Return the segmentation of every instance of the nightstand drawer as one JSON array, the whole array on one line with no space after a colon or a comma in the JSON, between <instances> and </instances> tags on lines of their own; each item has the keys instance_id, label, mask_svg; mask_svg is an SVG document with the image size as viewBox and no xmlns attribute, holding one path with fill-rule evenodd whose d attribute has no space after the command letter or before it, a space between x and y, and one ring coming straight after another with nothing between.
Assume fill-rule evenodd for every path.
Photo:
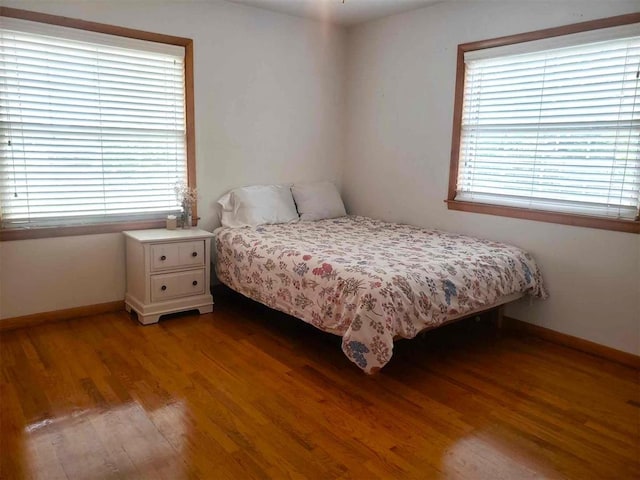
<instances>
[{"instance_id":1,"label":"nightstand drawer","mask_svg":"<svg viewBox=\"0 0 640 480\"><path fill-rule=\"evenodd\" d=\"M159 244L152 245L150 250L151 254L151 271L159 271L177 268L204 265L205 256L204 254L205 250L204 241L196 241L192 242L186 242Z\"/></svg>"},{"instance_id":2,"label":"nightstand drawer","mask_svg":"<svg viewBox=\"0 0 640 480\"><path fill-rule=\"evenodd\" d=\"M161 301L179 297L203 294L205 289L205 269L198 269L189 271L156 275L151 276L151 301Z\"/></svg>"}]
</instances>

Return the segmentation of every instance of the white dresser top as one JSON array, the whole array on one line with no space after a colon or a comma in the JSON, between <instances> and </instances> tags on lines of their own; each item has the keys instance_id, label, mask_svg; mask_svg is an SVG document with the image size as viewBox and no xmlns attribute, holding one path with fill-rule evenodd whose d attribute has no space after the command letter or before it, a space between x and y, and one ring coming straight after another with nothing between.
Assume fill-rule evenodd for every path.
<instances>
[{"instance_id":1,"label":"white dresser top","mask_svg":"<svg viewBox=\"0 0 640 480\"><path fill-rule=\"evenodd\" d=\"M122 231L123 234L136 240L142 243L146 243L164 241L170 241L193 240L210 238L214 235L210 232L193 228L191 229L178 229L174 230L162 229L152 229L129 231Z\"/></svg>"}]
</instances>

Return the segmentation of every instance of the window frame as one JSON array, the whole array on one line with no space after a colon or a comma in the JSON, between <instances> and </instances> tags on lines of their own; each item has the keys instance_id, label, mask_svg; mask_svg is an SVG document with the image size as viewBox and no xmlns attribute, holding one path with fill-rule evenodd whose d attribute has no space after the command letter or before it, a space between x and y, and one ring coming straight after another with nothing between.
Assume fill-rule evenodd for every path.
<instances>
[{"instance_id":1,"label":"window frame","mask_svg":"<svg viewBox=\"0 0 640 480\"><path fill-rule=\"evenodd\" d=\"M184 65L185 71L185 91L186 157L187 183L189 187L196 189L195 138L193 43L193 39L150 32L77 19L0 6L0 17L7 17L54 25L88 31L184 47L185 51ZM6 241L79 235L84 235L119 232L126 230L158 228L165 226L165 220L139 220L116 222L110 221L89 225L19 228L0 228L0 241ZM194 225L197 225L197 201L193 208Z\"/></svg>"},{"instance_id":2,"label":"window frame","mask_svg":"<svg viewBox=\"0 0 640 480\"><path fill-rule=\"evenodd\" d=\"M501 37L466 43L458 45L453 120L451 154L448 191L446 202L448 210L454 210L538 221L576 226L610 230L631 233L640 233L640 218L628 220L598 217L594 216L515 207L465 201L455 199L457 190L464 95L465 75L466 71L464 57L466 52L567 35L582 32L630 24L640 22L640 12L617 16Z\"/></svg>"}]
</instances>

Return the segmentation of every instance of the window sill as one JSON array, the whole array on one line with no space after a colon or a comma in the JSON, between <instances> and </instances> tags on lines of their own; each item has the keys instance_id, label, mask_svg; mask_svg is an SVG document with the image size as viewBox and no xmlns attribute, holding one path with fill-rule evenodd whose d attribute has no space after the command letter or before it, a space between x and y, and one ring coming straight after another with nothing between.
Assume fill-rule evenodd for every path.
<instances>
[{"instance_id":1,"label":"window sill","mask_svg":"<svg viewBox=\"0 0 640 480\"><path fill-rule=\"evenodd\" d=\"M127 230L137 230L157 228L164 228L166 224L164 220L142 220L144 221L110 223L104 224L55 227L27 228L0 229L0 241L7 241L48 238L109 233L115 233ZM194 227L196 223L194 220Z\"/></svg>"},{"instance_id":2,"label":"window sill","mask_svg":"<svg viewBox=\"0 0 640 480\"><path fill-rule=\"evenodd\" d=\"M539 210L522 209L520 208L451 200L446 200L447 206L449 210L453 210L509 217L551 223L608 230L640 234L640 221L624 220L595 217L590 216Z\"/></svg>"}]
</instances>

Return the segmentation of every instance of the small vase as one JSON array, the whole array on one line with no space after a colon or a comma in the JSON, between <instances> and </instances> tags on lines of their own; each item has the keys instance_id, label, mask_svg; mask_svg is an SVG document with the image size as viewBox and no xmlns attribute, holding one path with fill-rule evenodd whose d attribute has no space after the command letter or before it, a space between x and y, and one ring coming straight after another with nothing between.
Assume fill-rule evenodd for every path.
<instances>
[{"instance_id":1,"label":"small vase","mask_svg":"<svg viewBox=\"0 0 640 480\"><path fill-rule=\"evenodd\" d=\"M182 213L182 228L184 229L188 229L192 228L192 213L191 208L185 208Z\"/></svg>"}]
</instances>

